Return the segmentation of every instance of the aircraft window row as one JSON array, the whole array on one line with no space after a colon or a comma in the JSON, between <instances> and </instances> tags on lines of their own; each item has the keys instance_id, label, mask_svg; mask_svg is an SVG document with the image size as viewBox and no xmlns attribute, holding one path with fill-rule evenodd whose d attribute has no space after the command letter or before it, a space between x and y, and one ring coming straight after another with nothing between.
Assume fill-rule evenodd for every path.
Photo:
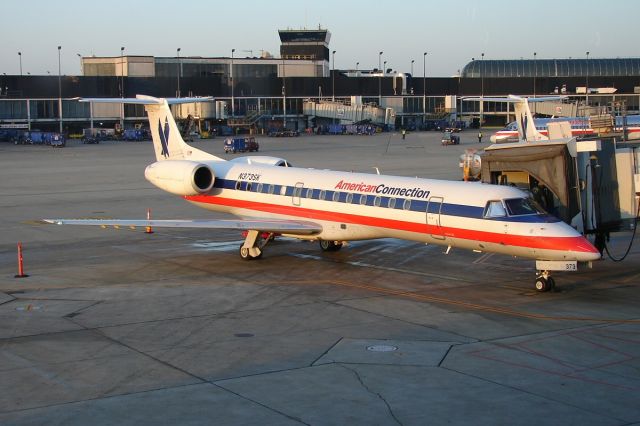
<instances>
[{"instance_id":1,"label":"aircraft window row","mask_svg":"<svg viewBox=\"0 0 640 426\"><path fill-rule=\"evenodd\" d=\"M412 210L412 200L408 199L402 199L400 204L397 203L397 199L392 197L385 197L336 191L331 191L299 187L290 187L282 185L277 185L240 181L236 181L234 186L236 190L240 190L266 194L271 194L278 193L283 196L289 196L312 199L323 200L329 200L335 202L342 202L348 204L356 204L395 209ZM426 201L418 202L413 205L415 211L420 211L426 209Z\"/></svg>"}]
</instances>

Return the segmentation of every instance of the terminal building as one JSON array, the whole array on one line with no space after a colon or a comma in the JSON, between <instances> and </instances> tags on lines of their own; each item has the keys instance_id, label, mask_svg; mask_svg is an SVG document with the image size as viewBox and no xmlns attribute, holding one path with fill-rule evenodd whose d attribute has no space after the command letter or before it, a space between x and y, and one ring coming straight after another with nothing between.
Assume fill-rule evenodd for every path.
<instances>
[{"instance_id":1,"label":"terminal building","mask_svg":"<svg viewBox=\"0 0 640 426\"><path fill-rule=\"evenodd\" d=\"M176 111L177 117L195 115L205 123L224 123L245 130L279 126L301 129L331 122L353 122L363 115L356 114L369 107L368 119L379 117L379 123L401 126L418 126L433 119L454 119L476 124L502 125L514 119L508 104L464 101L465 97L516 94L526 96L565 94L583 106L623 105L628 113L638 113L640 101L640 58L542 59L499 60L475 59L461 67L459 74L452 77L413 76L409 73L390 69L354 70L337 70L332 68L331 35L327 29L280 30L280 51L277 57L266 51L255 52L230 49L228 57L182 57L178 48L175 57L135 56L122 54L114 57L82 57L82 76L32 76L0 75L0 126L63 131L75 134L88 127L130 127L146 122L143 108L135 105L118 106L102 104L90 105L76 102L75 97L130 97L141 94L163 97L212 96L215 100L196 109L186 108Z\"/></svg>"}]
</instances>

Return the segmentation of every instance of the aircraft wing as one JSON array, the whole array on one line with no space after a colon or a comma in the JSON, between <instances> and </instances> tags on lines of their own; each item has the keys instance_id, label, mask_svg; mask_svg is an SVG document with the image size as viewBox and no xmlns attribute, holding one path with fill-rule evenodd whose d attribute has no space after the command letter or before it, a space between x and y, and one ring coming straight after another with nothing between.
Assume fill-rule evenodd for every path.
<instances>
[{"instance_id":1,"label":"aircraft wing","mask_svg":"<svg viewBox=\"0 0 640 426\"><path fill-rule=\"evenodd\" d=\"M259 231L287 234L308 235L318 234L322 231L321 225L308 221L282 220L264 220L260 219L232 220L134 220L97 219L44 219L45 222L60 225L76 225L128 227L183 228L218 229L254 230Z\"/></svg>"}]
</instances>

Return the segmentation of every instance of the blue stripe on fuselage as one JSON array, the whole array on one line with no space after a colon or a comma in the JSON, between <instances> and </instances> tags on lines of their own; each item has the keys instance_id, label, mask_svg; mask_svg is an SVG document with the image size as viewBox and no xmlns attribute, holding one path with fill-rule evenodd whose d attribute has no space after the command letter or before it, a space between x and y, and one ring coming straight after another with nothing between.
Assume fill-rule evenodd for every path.
<instances>
[{"instance_id":1,"label":"blue stripe on fuselage","mask_svg":"<svg viewBox=\"0 0 640 426\"><path fill-rule=\"evenodd\" d=\"M547 214L512 216L489 218L484 218L484 207L456 204L431 202L423 200L409 199L411 202L410 211L421 212L427 212L427 207L430 213L439 213L448 216L503 221L501 222L538 223L552 223L561 222L558 218ZM395 197L390 197L380 196L381 204L380 208L390 208L402 210L405 198ZM214 188L222 189L235 190L238 181L226 179L215 179ZM325 202L333 202L333 194L336 192L340 193L337 203L345 203L348 192L342 191L325 190L326 195ZM260 193L265 193L266 189L270 184L273 188L270 194L279 195L283 185L262 183L263 191ZM351 193L354 194L351 204L360 204L360 198L358 193ZM365 205L370 206L374 206L374 202L375 196L369 195ZM294 188L293 186L286 186L286 196L292 196ZM312 196L307 198L317 200L320 190L314 189ZM240 181L240 188L243 192L247 192L246 181ZM393 198L396 200L394 207L388 207L388 201ZM257 183L252 183L251 191L256 193Z\"/></svg>"}]
</instances>

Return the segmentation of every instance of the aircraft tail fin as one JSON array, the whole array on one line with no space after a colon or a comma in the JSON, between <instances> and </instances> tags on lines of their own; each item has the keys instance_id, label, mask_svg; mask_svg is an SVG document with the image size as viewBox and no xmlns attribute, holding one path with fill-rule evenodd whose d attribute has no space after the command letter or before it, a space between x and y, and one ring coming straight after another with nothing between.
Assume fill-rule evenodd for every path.
<instances>
[{"instance_id":1,"label":"aircraft tail fin","mask_svg":"<svg viewBox=\"0 0 640 426\"><path fill-rule=\"evenodd\" d=\"M517 98L520 101L514 102L514 108L520 141L533 141L548 140L547 136L543 135L536 129L535 124L529 105L527 98Z\"/></svg>"},{"instance_id":2,"label":"aircraft tail fin","mask_svg":"<svg viewBox=\"0 0 640 426\"><path fill-rule=\"evenodd\" d=\"M183 139L177 126L169 105L173 104L203 102L211 100L211 97L187 98L159 98L143 95L137 95L136 98L80 98L79 102L90 102L136 104L144 106L148 116L150 129L157 161L173 159L210 160L223 160L217 157L188 145Z\"/></svg>"},{"instance_id":3,"label":"aircraft tail fin","mask_svg":"<svg viewBox=\"0 0 640 426\"><path fill-rule=\"evenodd\" d=\"M557 101L566 98L566 96L538 97L534 98L525 98L513 95L506 97L468 97L463 99L469 101L483 101L496 102L513 103L520 141L533 141L548 140L549 138L541 133L536 129L533 117L529 106L529 102Z\"/></svg>"}]
</instances>

